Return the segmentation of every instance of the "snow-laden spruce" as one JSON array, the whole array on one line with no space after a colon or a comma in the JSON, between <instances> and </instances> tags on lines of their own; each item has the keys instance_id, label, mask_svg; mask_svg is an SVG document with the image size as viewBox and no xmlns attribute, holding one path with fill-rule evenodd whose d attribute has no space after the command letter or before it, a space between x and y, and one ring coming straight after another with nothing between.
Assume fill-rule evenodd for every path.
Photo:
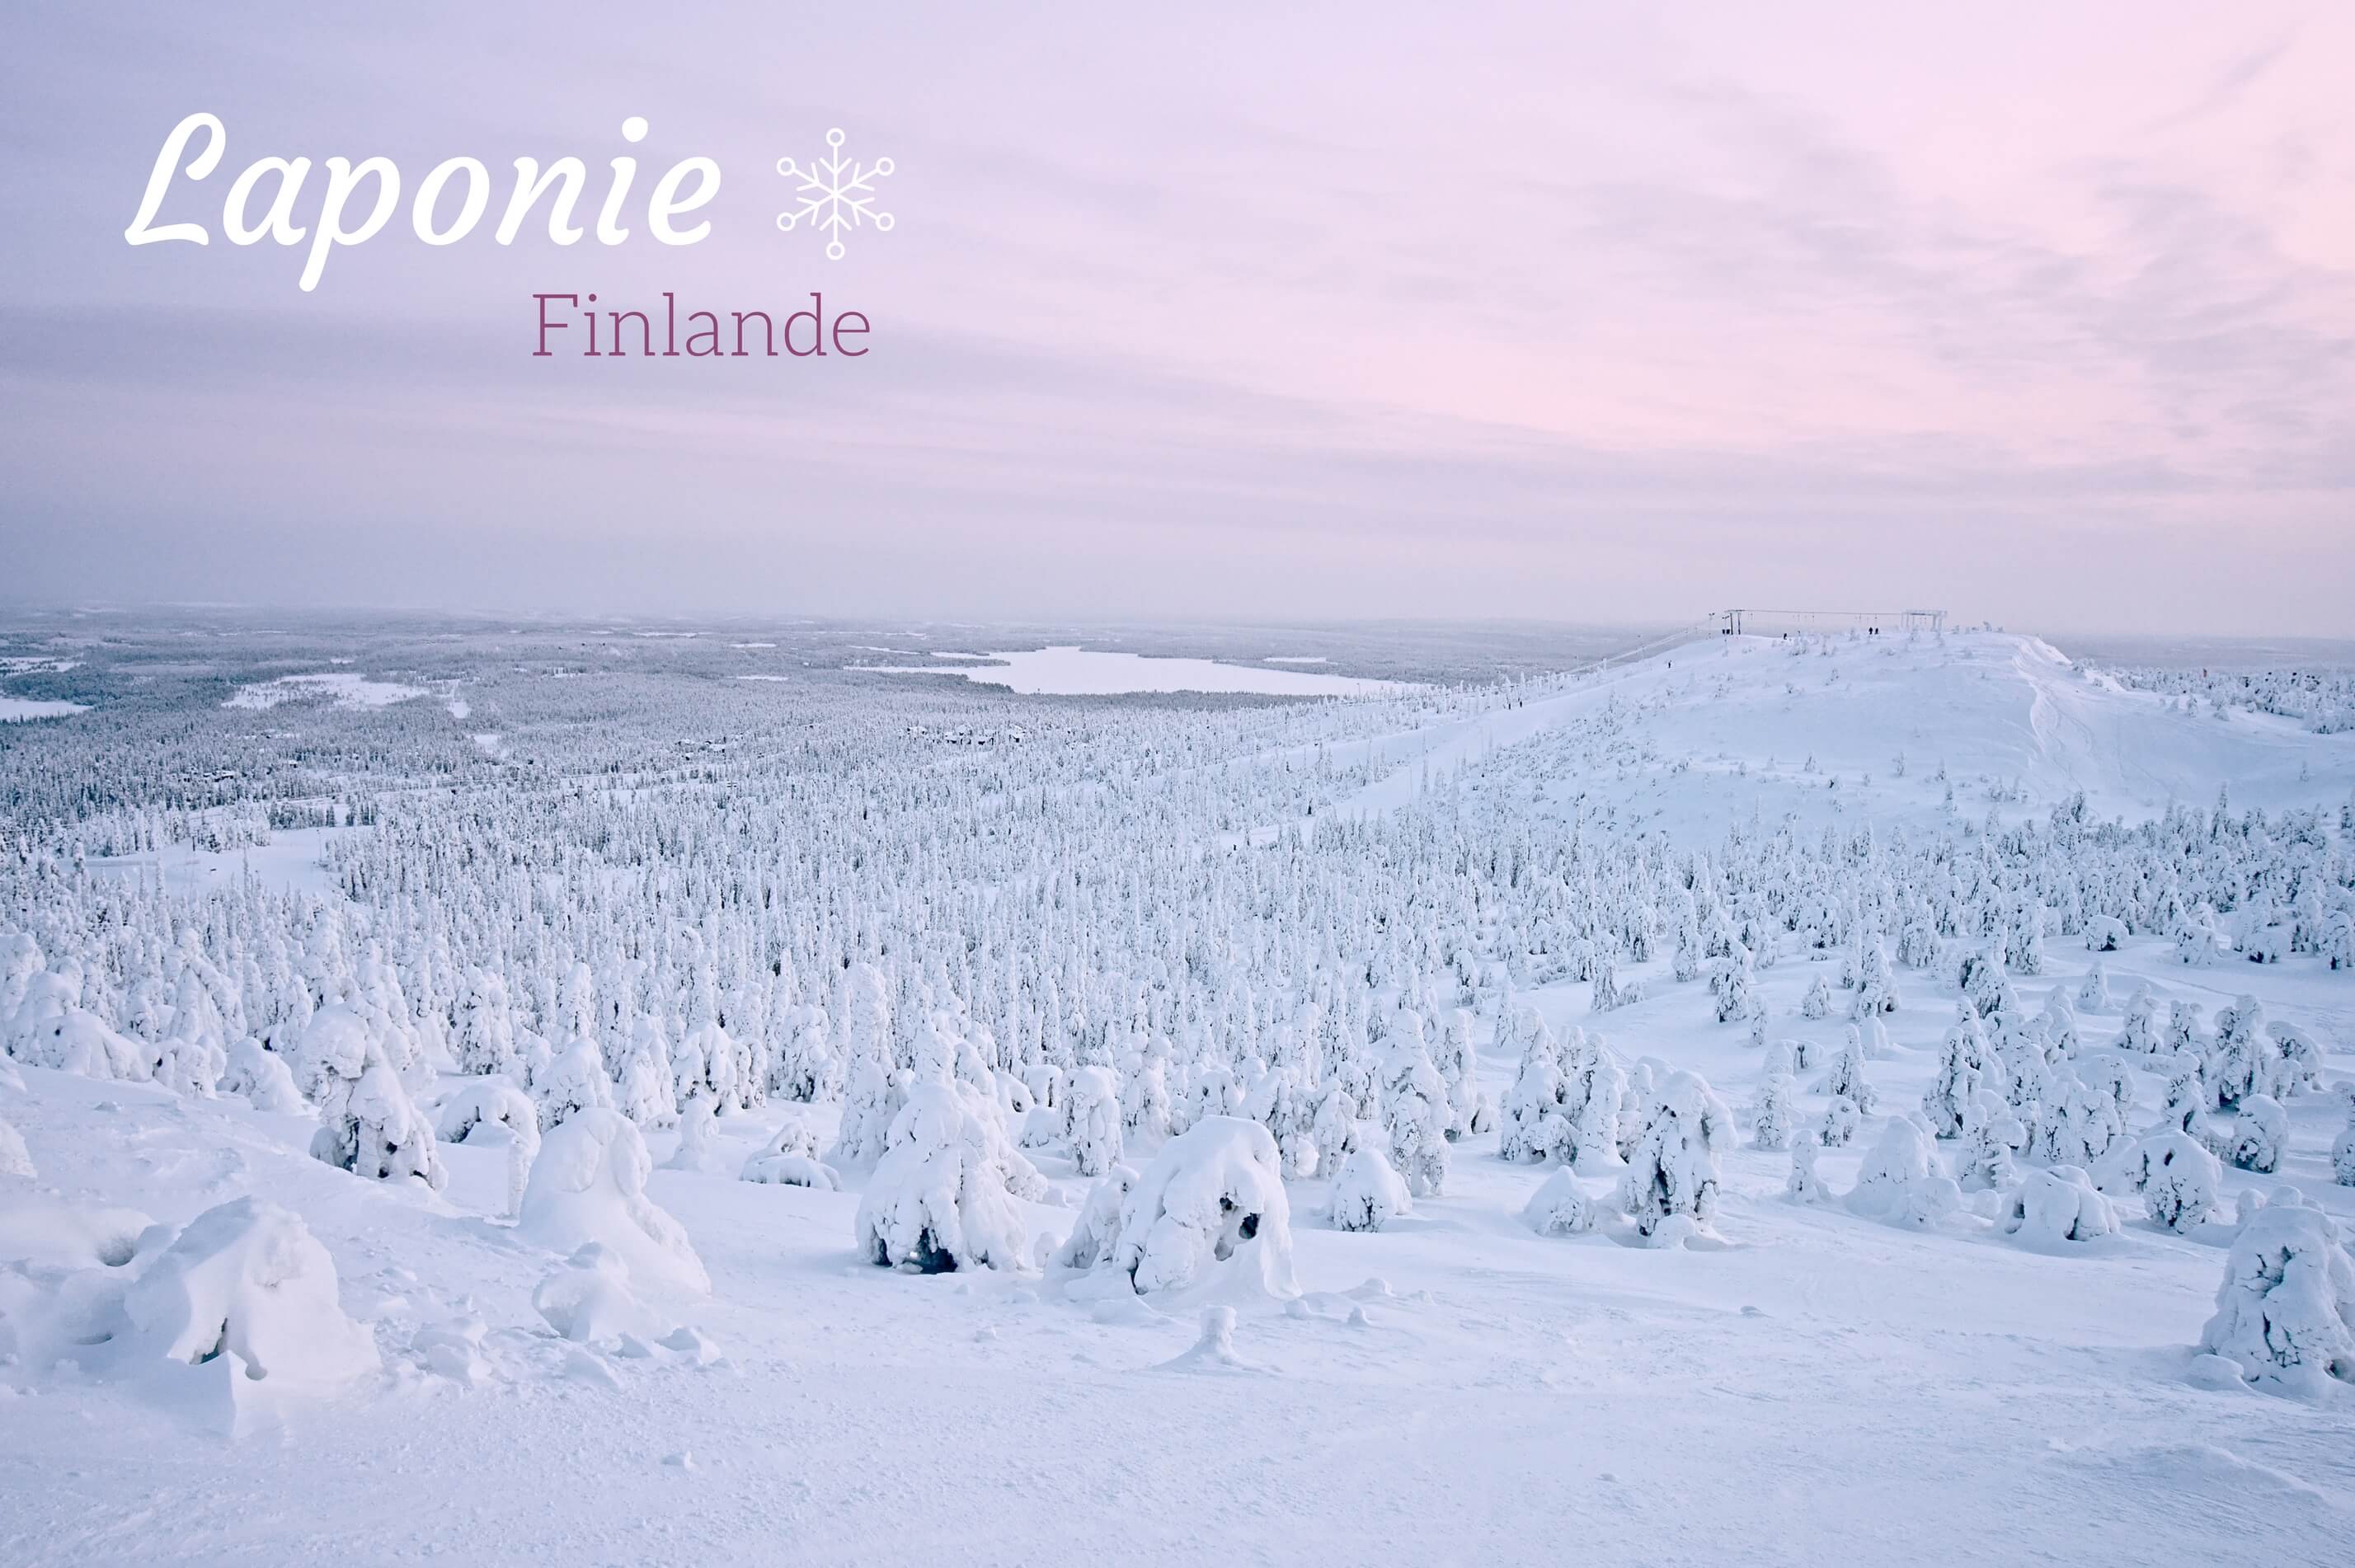
<instances>
[{"instance_id":1,"label":"snow-laden spruce","mask_svg":"<svg viewBox=\"0 0 2355 1568\"><path fill-rule=\"evenodd\" d=\"M576 1116L593 1110L613 1109L613 1088L600 1047L593 1039L581 1035L561 1051L545 1069L535 1074L532 1086L543 1129L552 1129Z\"/></svg>"},{"instance_id":2,"label":"snow-laden spruce","mask_svg":"<svg viewBox=\"0 0 2355 1568\"><path fill-rule=\"evenodd\" d=\"M1935 1166L1930 1139L1919 1126L1903 1117L1891 1118L1860 1165L1858 1181L1845 1201L1852 1212L1896 1224L1929 1225L1959 1210L1963 1202L1958 1185Z\"/></svg>"},{"instance_id":3,"label":"snow-laden spruce","mask_svg":"<svg viewBox=\"0 0 2355 1568\"><path fill-rule=\"evenodd\" d=\"M1121 1229L1106 1267L1123 1277L1138 1294L1177 1292L1205 1283L1221 1266L1234 1264L1256 1291L1283 1298L1296 1295L1289 1204L1273 1138L1256 1123L1231 1117L1207 1117L1165 1145L1143 1171L1124 1203Z\"/></svg>"},{"instance_id":4,"label":"snow-laden spruce","mask_svg":"<svg viewBox=\"0 0 2355 1568\"><path fill-rule=\"evenodd\" d=\"M646 1194L646 1183L654 1166L637 1128L614 1110L593 1107L578 1111L547 1133L531 1170L518 1211L517 1234L568 1256L586 1243L600 1243L625 1261L633 1279L699 1293L710 1290L709 1277L682 1225Z\"/></svg>"},{"instance_id":5,"label":"snow-laden spruce","mask_svg":"<svg viewBox=\"0 0 2355 1568\"><path fill-rule=\"evenodd\" d=\"M1140 1178L1135 1166L1121 1164L1114 1166L1092 1187L1073 1226L1051 1255L1057 1266L1082 1271L1092 1270L1109 1262L1117 1245L1126 1198Z\"/></svg>"},{"instance_id":6,"label":"snow-laden spruce","mask_svg":"<svg viewBox=\"0 0 2355 1568\"><path fill-rule=\"evenodd\" d=\"M2183 1233L2198 1228L2216 1207L2221 1188L2221 1170L2215 1155L2182 1130L2163 1128L2137 1140L2122 1173L2128 1184L2142 1192L2149 1219L2170 1232Z\"/></svg>"},{"instance_id":7,"label":"snow-laden spruce","mask_svg":"<svg viewBox=\"0 0 2355 1568\"><path fill-rule=\"evenodd\" d=\"M2290 1135L2286 1108L2269 1096L2256 1094L2245 1097L2237 1103L2226 1150L2230 1161L2241 1169L2264 1174L2277 1171Z\"/></svg>"},{"instance_id":8,"label":"snow-laden spruce","mask_svg":"<svg viewBox=\"0 0 2355 1568\"><path fill-rule=\"evenodd\" d=\"M2214 1312L2202 1331L2200 1350L2232 1361L2254 1383L2307 1394L2321 1392L2331 1379L2355 1383L2355 1268L2330 1218L2317 1208L2277 1202L2262 1206L2242 1227L2231 1247Z\"/></svg>"},{"instance_id":9,"label":"snow-laden spruce","mask_svg":"<svg viewBox=\"0 0 2355 1568\"><path fill-rule=\"evenodd\" d=\"M1791 1145L1791 1160L1785 1182L1785 1197L1793 1202L1814 1204L1828 1202L1830 1194L1817 1169L1819 1147L1813 1133L1800 1131Z\"/></svg>"},{"instance_id":10,"label":"snow-laden spruce","mask_svg":"<svg viewBox=\"0 0 2355 1568\"><path fill-rule=\"evenodd\" d=\"M1442 1192L1450 1163L1447 1132L1449 1107L1444 1083L1423 1048L1419 1032L1402 1033L1383 1065L1382 1117L1389 1136L1391 1161L1413 1196L1429 1197Z\"/></svg>"},{"instance_id":11,"label":"snow-laden spruce","mask_svg":"<svg viewBox=\"0 0 2355 1568\"><path fill-rule=\"evenodd\" d=\"M1683 1217L1705 1231L1714 1224L1719 1194L1721 1155L1734 1149L1735 1134L1731 1112L1698 1074L1674 1070L1657 1078L1645 1111L1645 1121L1621 1184L1621 1205L1645 1237L1654 1237L1671 1218Z\"/></svg>"},{"instance_id":12,"label":"snow-laden spruce","mask_svg":"<svg viewBox=\"0 0 2355 1568\"><path fill-rule=\"evenodd\" d=\"M368 1022L356 1011L336 1003L315 1012L302 1038L300 1056L305 1065L305 1090L319 1108L320 1125L311 1142L312 1154L325 1162L369 1179L414 1181L437 1191L447 1182L432 1124L415 1104Z\"/></svg>"},{"instance_id":13,"label":"snow-laden spruce","mask_svg":"<svg viewBox=\"0 0 2355 1568\"><path fill-rule=\"evenodd\" d=\"M1352 1232L1380 1232L1391 1219L1412 1213L1408 1188L1380 1148L1359 1148L1347 1158L1332 1184L1327 1209L1328 1218L1335 1229Z\"/></svg>"},{"instance_id":14,"label":"snow-laden spruce","mask_svg":"<svg viewBox=\"0 0 2355 1568\"><path fill-rule=\"evenodd\" d=\"M2027 1140L2027 1131L2000 1096L1983 1088L1974 1095L1966 1108L1961 1147L1955 1153L1953 1174L1964 1192L2006 1191L2017 1181L2016 1153Z\"/></svg>"},{"instance_id":15,"label":"snow-laden spruce","mask_svg":"<svg viewBox=\"0 0 2355 1568\"><path fill-rule=\"evenodd\" d=\"M855 1218L855 1234L861 1254L877 1265L932 1274L977 1267L1016 1269L1029 1266L1028 1233L1019 1201L1045 1196L1045 1181L1004 1135L992 1108L976 1105L956 1084L932 1080L912 1088L887 1134L885 1151L867 1186Z\"/></svg>"},{"instance_id":16,"label":"snow-laden spruce","mask_svg":"<svg viewBox=\"0 0 2355 1568\"><path fill-rule=\"evenodd\" d=\"M212 1097L228 1067L224 1026L198 967L193 963L184 966L176 987L170 1022L154 1054L153 1080L177 1094L198 1097Z\"/></svg>"},{"instance_id":17,"label":"snow-laden spruce","mask_svg":"<svg viewBox=\"0 0 2355 1568\"><path fill-rule=\"evenodd\" d=\"M1121 1112L1119 1085L1110 1067L1091 1065L1079 1067L1071 1077L1063 1108L1066 1130L1078 1174L1089 1177L1103 1175L1122 1160L1124 1120Z\"/></svg>"},{"instance_id":18,"label":"snow-laden spruce","mask_svg":"<svg viewBox=\"0 0 2355 1568\"><path fill-rule=\"evenodd\" d=\"M1788 1148L1797 1129L1796 1085L1791 1075L1785 1072L1770 1072L1762 1081L1753 1112L1753 1146L1764 1151L1780 1151Z\"/></svg>"}]
</instances>

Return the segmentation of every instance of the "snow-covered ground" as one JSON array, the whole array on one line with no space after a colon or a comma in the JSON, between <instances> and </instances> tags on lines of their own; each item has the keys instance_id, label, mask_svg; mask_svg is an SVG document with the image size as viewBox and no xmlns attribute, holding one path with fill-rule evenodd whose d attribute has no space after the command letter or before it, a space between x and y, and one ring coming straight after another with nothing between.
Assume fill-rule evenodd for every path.
<instances>
[{"instance_id":1,"label":"snow-covered ground","mask_svg":"<svg viewBox=\"0 0 2355 1568\"><path fill-rule=\"evenodd\" d=\"M230 990L343 1004L381 1080L341 1078L315 1019L272 1040L314 1100L410 1159L387 1097L444 1127L469 1103L492 1125L432 1148L447 1182L368 1180L310 1153L320 1116L252 1086L255 1056L230 1055L218 1096L45 1066L29 1034L0 1097L37 1177L0 1175L0 1563L2344 1563L2355 1531L2355 1389L2324 1375L2293 1393L2198 1356L2247 1203L2314 1204L2344 1270L2355 1198L2331 1164L2355 1071L2355 972L2303 946L2260 965L2239 950L2350 907L2355 739L2239 709L2219 717L2082 671L2036 639L1986 634L1919 641L1714 639L1625 666L1457 701L1396 690L1358 704L1108 720L1135 727L947 751L885 707L888 746L837 800L807 771L617 779L591 768L534 797L506 778L388 800L385 828L273 836L299 907L215 895L240 857L164 853L167 894L221 910L259 977ZM2048 1099L2100 1076L2138 986L2216 1024L2244 994L2319 1053L2273 1171L2221 1167L2213 1213L2170 1231L2120 1171L2165 1107L2177 1056L2124 1053L2125 1130L2094 1166L2117 1228L2062 1243L2007 1228L2051 1161L2025 1149L2014 1181L1940 1195L1967 1141L1940 1139L1902 1214L1848 1195L1941 1078L1960 960L2009 940L2014 1031L2103 970L2109 1000L2074 1007L2078 1046L2050 1040ZM1394 1154L1476 1089L1489 1119L1444 1142L1444 1182L1375 1233L1334 1228L1329 1167L1287 1180L1289 1277L1268 1214L1192 1284L1139 1294L1121 1266L1065 1266L1038 1252L1096 1224L1093 1131L1032 1110L1010 1059L1102 1051L1137 1181L1108 1223L1163 1264L1190 1193L1213 1229L1269 1200L1119 1111L1165 1065L1174 1097L1273 1125L1290 1150L1295 1021L1339 1043L1310 1075L1370 1075L1359 1139ZM1620 1148L1582 1150L1568 1173L1593 1228L1540 1235L1523 1209L1564 1167L1502 1158L1526 1055L1521 1008L1632 1076L1697 1073L1732 1110L1713 1203L1686 1246L1643 1245ZM1787 1086L1800 1128L1824 1126L1862 946L1902 952L1948 894L1976 927L1896 967L1856 1141L1821 1152L1822 1202L1796 1202L1753 1114L1783 1042L1813 1047ZM1011 1232L997 1265L927 1275L872 1265L863 1207L964 1191L964 1245ZM2207 877L2218 863L2258 868L2238 907L2170 927L2088 945L2114 875ZM1709 971L1678 980L1678 894L1695 882L1768 960L1744 971L1759 1024L1717 1022ZM896 1123L919 1154L849 1160L898 1054L908 1087L937 1076L975 1089L944 1128ZM503 1028L545 1041L514 1086L549 1139L527 1195L489 1078L455 1070ZM0 982L35 995L50 977L9 965L11 924L57 943L87 905L66 874L1 885ZM645 1099L643 1195L625 1121L591 1147L568 1118L565 1035L579 1029L613 1100ZM134 1054L196 1033L203 971L160 942L134 949L188 980L144 1023L127 991L109 1027ZM233 1340L239 1300L320 1365L363 1354L324 1391L253 1376ZM232 1303L222 1354L190 1367L162 1352L183 1275ZM645 1107L699 1093L741 1101L711 1042L761 1039L769 1091L712 1122ZM269 1216L171 1228L258 1195L323 1246L360 1351L318 1301L319 1263ZM549 1192L559 1168L585 1172L570 1213L637 1261L575 1255ZM500 953L440 950L496 912L518 923ZM1657 927L1586 938L1580 921L1650 901ZM1561 972L1572 953L1609 959L1620 1006ZM979 959L910 976L924 932ZM837 1083L798 1104L793 1064L833 1059ZM1444 1041L1462 1005L1473 1056L1459 1084ZM696 1286L649 1202L679 1227L710 1288ZM749 1000L777 954L801 991ZM819 1186L738 1179L761 1155ZM457 973L507 964L501 998ZM2195 1125L2227 1144L2240 1123L2211 1108ZM905 1022L913 994L939 1008L932 1033ZM1141 997L1135 1041L1106 999ZM661 1046L661 1093L629 1075Z\"/></svg>"},{"instance_id":2,"label":"snow-covered ground","mask_svg":"<svg viewBox=\"0 0 2355 1568\"><path fill-rule=\"evenodd\" d=\"M1205 659L1150 656L1069 646L1052 646L1037 650L978 654L933 652L932 657L990 662L954 666L857 666L862 673L947 674L983 683L1003 685L1019 694L1108 695L1143 693L1235 693L1283 696L1348 696L1398 691L1401 683L1337 675L1276 671Z\"/></svg>"}]
</instances>

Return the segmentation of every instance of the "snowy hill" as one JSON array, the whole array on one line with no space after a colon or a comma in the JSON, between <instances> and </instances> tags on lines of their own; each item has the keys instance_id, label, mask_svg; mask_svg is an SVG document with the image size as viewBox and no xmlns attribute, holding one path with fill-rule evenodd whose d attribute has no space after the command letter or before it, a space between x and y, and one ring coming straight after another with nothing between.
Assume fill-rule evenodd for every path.
<instances>
[{"instance_id":1,"label":"snowy hill","mask_svg":"<svg viewBox=\"0 0 2355 1568\"><path fill-rule=\"evenodd\" d=\"M159 720L158 762L60 730L39 762L196 778L289 736L369 819L242 849L192 849L166 812L41 824L0 882L0 1561L61 1563L484 1562L1842 1562L2239 1560L2339 1563L2355 1516L2355 1146L2345 1142L2355 1039L2355 737L2126 689L2027 637L1709 641L1627 664L1510 686L1272 707L1038 702L951 683L820 669L750 693L717 662L596 686L485 659L468 691L515 753L490 758L440 706L201 708ZM2266 1298L2250 1261L2288 1248L2311 1290Z\"/></svg>"},{"instance_id":2,"label":"snowy hill","mask_svg":"<svg viewBox=\"0 0 2355 1568\"><path fill-rule=\"evenodd\" d=\"M1675 828L1720 830L1731 810L1828 817L1835 809L1884 821L1934 821L1951 781L1961 811L1984 816L1991 789L2004 794L2003 815L2044 810L2081 791L2096 816L2144 820L2173 804L2210 806L2225 788L2242 808L2337 805L2355 788L2355 734L2317 735L2286 719L2238 708L2222 719L2194 715L2181 704L2079 669L2041 638L1969 631L1935 638L1711 638L1577 682L1570 690L1430 733L1425 755L1348 803L1377 810L1411 797L1423 768L1457 767L1499 747L1558 738L1557 751L1607 730L1609 744L1582 758L1581 785Z\"/></svg>"}]
</instances>

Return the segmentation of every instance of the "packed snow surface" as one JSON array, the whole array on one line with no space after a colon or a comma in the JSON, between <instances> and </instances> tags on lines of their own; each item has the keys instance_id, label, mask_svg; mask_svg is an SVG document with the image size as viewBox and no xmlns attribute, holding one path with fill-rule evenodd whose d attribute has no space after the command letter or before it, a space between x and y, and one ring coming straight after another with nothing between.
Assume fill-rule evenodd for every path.
<instances>
[{"instance_id":1,"label":"packed snow surface","mask_svg":"<svg viewBox=\"0 0 2355 1568\"><path fill-rule=\"evenodd\" d=\"M1235 693L1286 696L1359 695L1398 691L1401 683L1328 674L1267 669L1196 658L1158 657L1070 646L1052 646L1027 652L993 652L984 655L934 653L935 658L986 659L990 662L942 667L860 666L861 673L950 674L977 683L1007 686L1018 694L1071 694L1106 695L1146 693Z\"/></svg>"},{"instance_id":2,"label":"packed snow surface","mask_svg":"<svg viewBox=\"0 0 2355 1568\"><path fill-rule=\"evenodd\" d=\"M1627 664L1491 689L1385 688L1332 705L1027 704L984 687L809 675L756 694L726 679L485 683L518 765L453 747L396 778L437 709L314 722L371 731L345 793L382 813L369 826L274 833L305 865L240 876L247 853L191 851L160 805L108 863L47 820L11 823L0 875L0 1117L24 1142L0 1151L0 1562L42 1563L1350 1562L2344 1563L2355 1529L2355 737L2089 674L2032 637L1708 641ZM1219 680L1316 675L1046 649L954 673L1019 691L1304 690L1135 683L1195 663ZM432 1180L371 1180L311 1152L322 1121L360 1101L436 1129Z\"/></svg>"}]
</instances>

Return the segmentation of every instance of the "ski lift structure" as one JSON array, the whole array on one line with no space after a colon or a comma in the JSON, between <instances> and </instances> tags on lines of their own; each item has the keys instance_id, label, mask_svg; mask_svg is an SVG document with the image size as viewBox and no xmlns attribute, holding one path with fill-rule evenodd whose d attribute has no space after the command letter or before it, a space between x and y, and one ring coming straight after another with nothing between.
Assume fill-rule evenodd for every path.
<instances>
[{"instance_id":1,"label":"ski lift structure","mask_svg":"<svg viewBox=\"0 0 2355 1568\"><path fill-rule=\"evenodd\" d=\"M1712 611L1704 623L1722 636L1757 635L1771 636L1857 632L1871 636L1943 632L1947 612L1942 609L1862 611L1817 609L1741 609Z\"/></svg>"}]
</instances>

